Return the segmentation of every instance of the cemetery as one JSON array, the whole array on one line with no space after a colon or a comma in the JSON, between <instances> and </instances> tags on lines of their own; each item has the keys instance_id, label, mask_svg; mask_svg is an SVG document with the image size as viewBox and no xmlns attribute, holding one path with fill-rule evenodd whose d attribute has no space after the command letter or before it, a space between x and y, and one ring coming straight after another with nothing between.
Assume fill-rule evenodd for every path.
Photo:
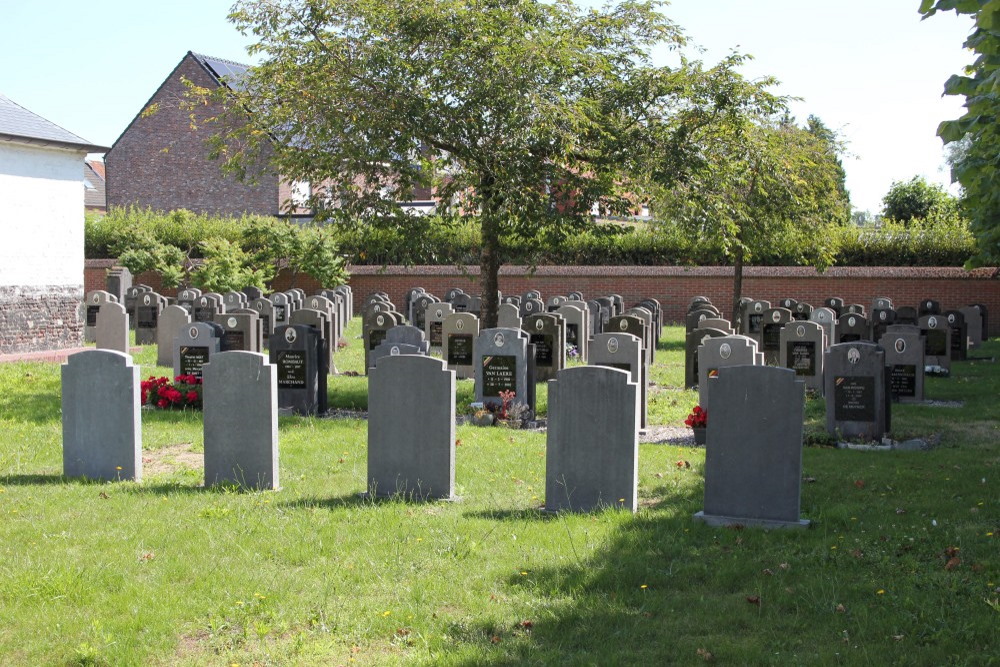
<instances>
[{"instance_id":1,"label":"cemetery","mask_svg":"<svg viewBox=\"0 0 1000 667\"><path fill-rule=\"evenodd\" d=\"M335 663L583 661L648 663L716 657L734 662L862 660L904 646L938 660L995 643L997 582L996 425L1000 419L1000 345L985 338L980 307L926 312L901 325L890 302L869 308L892 319L880 328L851 305L838 318L832 307L793 299L745 300L742 317L731 323L707 297L688 297L684 322L664 322L663 301L587 294L556 295L530 291L506 298L499 328L481 327L478 300L458 290L436 295L416 287L397 305L384 293L181 294L174 298L131 287L120 303L110 290L90 293L83 304L94 345L61 363L0 364L0 425L8 435L0 447L0 512L4 513L5 574L0 595L13 610L15 637L30 631L21 619L43 612L74 639L75 654L59 654L60 641L34 641L16 661L85 661L87 654L143 656L141 662L230 661ZM683 422L692 409L708 413L703 446ZM119 647L114 637L150 626L143 647ZM733 622L756 636L749 645L725 628ZM939 632L961 618L962 632ZM474 425L485 412L492 427Z\"/></svg>"}]
</instances>

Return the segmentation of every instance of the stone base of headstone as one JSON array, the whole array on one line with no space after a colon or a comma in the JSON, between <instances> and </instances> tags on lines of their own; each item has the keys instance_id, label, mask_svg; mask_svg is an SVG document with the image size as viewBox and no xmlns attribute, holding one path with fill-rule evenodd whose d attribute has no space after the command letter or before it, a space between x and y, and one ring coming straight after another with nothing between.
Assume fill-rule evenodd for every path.
<instances>
[{"instance_id":1,"label":"stone base of headstone","mask_svg":"<svg viewBox=\"0 0 1000 667\"><path fill-rule=\"evenodd\" d=\"M711 515L706 515L702 510L693 515L694 519L707 525L718 527L733 526L737 525L751 527L758 527L766 529L803 529L809 527L811 521L803 518L796 521L787 521L746 518Z\"/></svg>"}]
</instances>

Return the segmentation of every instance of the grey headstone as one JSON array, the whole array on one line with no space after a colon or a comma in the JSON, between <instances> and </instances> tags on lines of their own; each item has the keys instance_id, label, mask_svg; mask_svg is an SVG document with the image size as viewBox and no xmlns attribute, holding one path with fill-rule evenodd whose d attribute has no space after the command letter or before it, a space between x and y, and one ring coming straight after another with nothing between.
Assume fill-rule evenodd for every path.
<instances>
[{"instance_id":1,"label":"grey headstone","mask_svg":"<svg viewBox=\"0 0 1000 667\"><path fill-rule=\"evenodd\" d=\"M806 527L809 522L800 518L800 499L802 468L802 437L804 413L804 386L790 369L763 366L735 366L720 369L718 377L708 381L713 384L709 396L705 475L704 510L694 517L711 525L757 525L767 527Z\"/></svg>"},{"instance_id":2,"label":"grey headstone","mask_svg":"<svg viewBox=\"0 0 1000 667\"><path fill-rule=\"evenodd\" d=\"M421 356L400 355L381 357L370 373L369 384L368 455L368 493L377 496L402 495L409 498L452 498L454 494L455 464L455 374L447 369L443 360Z\"/></svg>"},{"instance_id":3,"label":"grey headstone","mask_svg":"<svg viewBox=\"0 0 1000 667\"><path fill-rule=\"evenodd\" d=\"M766 365L778 365L780 361L781 329L792 320L792 314L790 310L779 307L766 310L761 321L760 349L763 353Z\"/></svg>"},{"instance_id":4,"label":"grey headstone","mask_svg":"<svg viewBox=\"0 0 1000 667\"><path fill-rule=\"evenodd\" d=\"M266 342L273 333L275 324L275 314L274 305L270 299L262 297L252 300L249 305L249 308L257 311L258 315L261 319L263 335Z\"/></svg>"},{"instance_id":5,"label":"grey headstone","mask_svg":"<svg viewBox=\"0 0 1000 667\"><path fill-rule=\"evenodd\" d=\"M334 372L335 367L334 354L336 349L333 343L335 339L335 323L330 319L333 314L329 312L306 307L294 310L289 317L289 325L306 325L316 329L321 339L320 344L322 349L324 373L328 374Z\"/></svg>"},{"instance_id":6,"label":"grey headstone","mask_svg":"<svg viewBox=\"0 0 1000 667\"><path fill-rule=\"evenodd\" d=\"M889 392L893 401L904 403L915 403L924 401L924 340L918 331L910 333L886 332L878 342L884 351L888 374Z\"/></svg>"},{"instance_id":7,"label":"grey headstone","mask_svg":"<svg viewBox=\"0 0 1000 667\"><path fill-rule=\"evenodd\" d=\"M593 336L589 365L597 365L627 371L630 375L630 379L640 387L640 428L645 428L647 424L648 382L648 367L644 362L642 341L636 335L625 333L604 333Z\"/></svg>"},{"instance_id":8,"label":"grey headstone","mask_svg":"<svg viewBox=\"0 0 1000 667\"><path fill-rule=\"evenodd\" d=\"M232 311L239 310L246 310L241 308L235 308L223 314L216 315L214 321L223 328L220 345L220 351L236 351L261 352L260 342L262 338L262 323L255 310L248 313L238 313Z\"/></svg>"},{"instance_id":9,"label":"grey headstone","mask_svg":"<svg viewBox=\"0 0 1000 667\"><path fill-rule=\"evenodd\" d=\"M955 310L948 310L941 315L947 320L951 333L950 352L952 361L957 361L966 360L969 346L968 339L969 339L968 328L964 315L961 311Z\"/></svg>"},{"instance_id":10,"label":"grey headstone","mask_svg":"<svg viewBox=\"0 0 1000 667\"><path fill-rule=\"evenodd\" d=\"M626 371L599 366L579 366L560 370L555 379L548 382L548 425L546 443L546 474L545 507L547 511L589 511L604 507L615 507L635 511L637 506L639 406L640 394L638 385Z\"/></svg>"},{"instance_id":11,"label":"grey headstone","mask_svg":"<svg viewBox=\"0 0 1000 667\"><path fill-rule=\"evenodd\" d=\"M562 316L552 313L540 312L524 318L522 328L529 336L529 342L535 346L536 381L543 381L554 378L556 373L565 367L565 323Z\"/></svg>"},{"instance_id":12,"label":"grey headstone","mask_svg":"<svg viewBox=\"0 0 1000 667\"><path fill-rule=\"evenodd\" d=\"M174 338L173 345L173 366L174 376L183 375L193 375L201 378L202 368L212 356L221 350L221 338L223 331L221 327L213 322L192 322L189 326L181 328Z\"/></svg>"},{"instance_id":13,"label":"grey headstone","mask_svg":"<svg viewBox=\"0 0 1000 667\"><path fill-rule=\"evenodd\" d=\"M327 371L321 335L316 328L305 325L282 325L276 328L269 347L269 362L276 367L279 408L303 415L313 415L325 413L327 409Z\"/></svg>"},{"instance_id":14,"label":"grey headstone","mask_svg":"<svg viewBox=\"0 0 1000 667\"><path fill-rule=\"evenodd\" d=\"M169 305L160 313L157 331L157 366L173 367L174 341L178 334L191 323L191 317L186 309L178 305Z\"/></svg>"},{"instance_id":15,"label":"grey headstone","mask_svg":"<svg viewBox=\"0 0 1000 667\"><path fill-rule=\"evenodd\" d=\"M824 372L823 367L824 351L827 346L824 329L819 323L807 321L793 321L782 327L781 336L779 366L793 370L798 378L804 381L806 388L822 394L824 388Z\"/></svg>"},{"instance_id":16,"label":"grey headstone","mask_svg":"<svg viewBox=\"0 0 1000 667\"><path fill-rule=\"evenodd\" d=\"M105 303L117 303L118 299L111 292L100 290L96 290L87 293L84 304L84 342L96 342L97 316L101 306Z\"/></svg>"},{"instance_id":17,"label":"grey headstone","mask_svg":"<svg viewBox=\"0 0 1000 667\"><path fill-rule=\"evenodd\" d=\"M129 350L130 337L129 332L129 317L124 306L118 303L107 302L101 305L97 315L95 334L96 349L113 350L127 354Z\"/></svg>"},{"instance_id":18,"label":"grey headstone","mask_svg":"<svg viewBox=\"0 0 1000 667\"><path fill-rule=\"evenodd\" d=\"M424 315L425 329L425 336L432 352L442 352L443 346L443 324L445 319L454 312L450 303L444 302L435 302L428 305Z\"/></svg>"},{"instance_id":19,"label":"grey headstone","mask_svg":"<svg viewBox=\"0 0 1000 667\"><path fill-rule=\"evenodd\" d=\"M930 366L937 366L950 373L951 361L952 331L945 317L939 314L925 315L919 318L918 324L925 339L925 365Z\"/></svg>"},{"instance_id":20,"label":"grey headstone","mask_svg":"<svg viewBox=\"0 0 1000 667\"><path fill-rule=\"evenodd\" d=\"M108 270L106 278L106 291L115 296L116 302L123 303L127 289L133 285L133 277L129 269L125 267L116 266Z\"/></svg>"},{"instance_id":21,"label":"grey headstone","mask_svg":"<svg viewBox=\"0 0 1000 667\"><path fill-rule=\"evenodd\" d=\"M870 339L870 327L867 319L864 315L848 312L844 312L837 322L835 329L835 336L834 340L836 344L858 341L866 341Z\"/></svg>"},{"instance_id":22,"label":"grey headstone","mask_svg":"<svg viewBox=\"0 0 1000 667\"><path fill-rule=\"evenodd\" d=\"M277 389L276 368L269 363L263 354L244 351L226 351L212 356L210 362L203 367L204 467L206 486L229 483L252 489L275 489L279 488Z\"/></svg>"},{"instance_id":23,"label":"grey headstone","mask_svg":"<svg viewBox=\"0 0 1000 667\"><path fill-rule=\"evenodd\" d=\"M760 346L762 342L761 335L762 334L764 313L772 307L769 301L754 300L745 304L742 310L741 327L741 333L750 337L757 341Z\"/></svg>"},{"instance_id":24,"label":"grey headstone","mask_svg":"<svg viewBox=\"0 0 1000 667\"><path fill-rule=\"evenodd\" d=\"M475 378L475 343L479 335L480 327L479 319L475 315L467 313L452 313L444 319L442 327L442 354L449 370L455 371L457 378Z\"/></svg>"},{"instance_id":25,"label":"grey headstone","mask_svg":"<svg viewBox=\"0 0 1000 667\"><path fill-rule=\"evenodd\" d=\"M587 363L590 334L590 320L586 304L582 302L582 306L566 301L554 312L563 317L565 324L565 331L567 351L571 347L576 348L578 360Z\"/></svg>"},{"instance_id":26,"label":"grey headstone","mask_svg":"<svg viewBox=\"0 0 1000 667\"><path fill-rule=\"evenodd\" d=\"M193 316L192 318L194 322L212 322L217 314L225 312L225 306L222 299L222 295L215 293L203 293L194 304Z\"/></svg>"},{"instance_id":27,"label":"grey headstone","mask_svg":"<svg viewBox=\"0 0 1000 667\"><path fill-rule=\"evenodd\" d=\"M881 440L889 430L891 422L890 401L886 379L885 353L881 347L871 342L857 341L833 345L828 348L824 362L826 407L826 426L829 434L849 439Z\"/></svg>"},{"instance_id":28,"label":"grey headstone","mask_svg":"<svg viewBox=\"0 0 1000 667\"><path fill-rule=\"evenodd\" d=\"M819 324L823 327L827 346L833 344L837 318L837 314L833 309L826 307L815 308L810 316L810 320Z\"/></svg>"},{"instance_id":29,"label":"grey headstone","mask_svg":"<svg viewBox=\"0 0 1000 667\"><path fill-rule=\"evenodd\" d=\"M922 317L926 315L936 315L941 313L941 307L938 301L931 299L926 299L921 301L918 307L918 316Z\"/></svg>"},{"instance_id":30,"label":"grey headstone","mask_svg":"<svg viewBox=\"0 0 1000 667\"><path fill-rule=\"evenodd\" d=\"M273 306L273 310L271 328L272 334L278 326L288 325L291 312L294 308L294 304L287 294L283 293L274 293L268 297Z\"/></svg>"},{"instance_id":31,"label":"grey headstone","mask_svg":"<svg viewBox=\"0 0 1000 667\"><path fill-rule=\"evenodd\" d=\"M150 291L137 295L135 306L135 319L136 343L140 345L155 344L157 340L157 331L159 315L167 304L167 299L155 292Z\"/></svg>"},{"instance_id":32,"label":"grey headstone","mask_svg":"<svg viewBox=\"0 0 1000 667\"><path fill-rule=\"evenodd\" d=\"M61 369L63 464L64 476L110 481L121 480L142 481L140 398L140 370L126 353L110 350L87 350L70 356Z\"/></svg>"},{"instance_id":33,"label":"grey headstone","mask_svg":"<svg viewBox=\"0 0 1000 667\"><path fill-rule=\"evenodd\" d=\"M969 342L969 349L979 348L984 339L983 323L981 311L977 306L970 306L959 309L963 315L966 323Z\"/></svg>"},{"instance_id":34,"label":"grey headstone","mask_svg":"<svg viewBox=\"0 0 1000 667\"><path fill-rule=\"evenodd\" d=\"M710 380L718 375L719 368L737 365L764 365L764 358L762 353L758 351L758 346L755 340L747 336L728 335L723 337L706 337L698 348L698 381L699 403L702 407L708 406L708 394L713 384Z\"/></svg>"},{"instance_id":35,"label":"grey headstone","mask_svg":"<svg viewBox=\"0 0 1000 667\"><path fill-rule=\"evenodd\" d=\"M707 338L724 337L732 335L725 331L714 329L695 329L687 334L685 346L685 387L690 388L697 385L700 373L698 349Z\"/></svg>"},{"instance_id":36,"label":"grey headstone","mask_svg":"<svg viewBox=\"0 0 1000 667\"><path fill-rule=\"evenodd\" d=\"M501 303L498 308L498 328L507 328L520 329L522 326L522 320L518 306L513 303Z\"/></svg>"},{"instance_id":37,"label":"grey headstone","mask_svg":"<svg viewBox=\"0 0 1000 667\"><path fill-rule=\"evenodd\" d=\"M474 357L476 361L475 374L475 397L477 402L489 403L498 406L502 403L499 398L499 391L515 391L516 401L526 403L531 411L535 410L534 397L534 376L529 371L529 362L528 357L529 347L527 335L519 330L497 328L482 330L475 342Z\"/></svg>"}]
</instances>

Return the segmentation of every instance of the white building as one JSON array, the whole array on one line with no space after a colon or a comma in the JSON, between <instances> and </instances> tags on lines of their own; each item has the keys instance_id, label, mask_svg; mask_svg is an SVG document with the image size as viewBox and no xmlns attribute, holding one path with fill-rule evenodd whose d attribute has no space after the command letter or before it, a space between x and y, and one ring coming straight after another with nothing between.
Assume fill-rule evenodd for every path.
<instances>
[{"instance_id":1,"label":"white building","mask_svg":"<svg viewBox=\"0 0 1000 667\"><path fill-rule=\"evenodd\" d=\"M0 94L0 353L56 349L81 345L83 324L80 314L80 305L83 299L84 251L84 198L83 167L86 153L107 151L105 147L96 146L31 112Z\"/></svg>"}]
</instances>

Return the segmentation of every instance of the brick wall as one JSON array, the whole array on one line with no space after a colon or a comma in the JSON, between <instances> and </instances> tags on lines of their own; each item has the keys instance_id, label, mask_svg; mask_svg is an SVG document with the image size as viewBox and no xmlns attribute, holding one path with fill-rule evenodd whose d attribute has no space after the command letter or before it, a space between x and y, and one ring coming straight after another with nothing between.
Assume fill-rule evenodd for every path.
<instances>
[{"instance_id":1,"label":"brick wall","mask_svg":"<svg viewBox=\"0 0 1000 667\"><path fill-rule=\"evenodd\" d=\"M6 354L75 347L83 344L83 319L81 315L83 295L79 285L55 285L51 286L0 286L0 354Z\"/></svg>"},{"instance_id":2,"label":"brick wall","mask_svg":"<svg viewBox=\"0 0 1000 667\"><path fill-rule=\"evenodd\" d=\"M833 268L821 274L810 268L798 267L748 267L744 273L744 295L776 302L786 296L820 306L826 297L839 296L849 303L863 303L868 309L874 297L887 296L898 306L915 306L922 300L933 297L947 310L981 302L990 310L990 336L1000 336L1000 271L993 268L968 271L958 268L898 267ZM500 271L500 289L506 294L520 294L530 289L538 289L544 297L579 290L588 298L618 292L629 306L644 297L655 297L664 306L666 321L682 321L690 298L697 295L708 296L724 313L729 311L732 297L732 269L724 267L539 267L532 276L525 267L509 266ZM387 292L394 303L401 307L405 290L418 285L441 297L450 287L459 287L471 294L478 294L478 267L466 267L465 275L454 266L392 267L357 266L350 268L356 311L367 294L380 290ZM103 289L105 272L114 260L87 260L86 290ZM275 282L276 291L296 286L311 292L319 287L312 278L299 276L293 286L290 275L281 274ZM158 276L142 273L135 281L159 287ZM165 294L175 295L175 290L165 290Z\"/></svg>"},{"instance_id":3,"label":"brick wall","mask_svg":"<svg viewBox=\"0 0 1000 667\"><path fill-rule=\"evenodd\" d=\"M208 160L205 142L213 126L200 124L200 131L191 130L189 112L180 108L186 89L180 78L184 77L201 87L216 87L215 81L191 55L187 55L161 85L148 104L157 104L158 111L144 118L140 113L105 156L107 207L135 205L166 211L181 208L214 215L238 215L245 212L273 215L278 212L278 177L273 174L259 174L257 184L245 184L222 174L219 161ZM216 114L218 110L209 107L198 112L199 119Z\"/></svg>"}]
</instances>

